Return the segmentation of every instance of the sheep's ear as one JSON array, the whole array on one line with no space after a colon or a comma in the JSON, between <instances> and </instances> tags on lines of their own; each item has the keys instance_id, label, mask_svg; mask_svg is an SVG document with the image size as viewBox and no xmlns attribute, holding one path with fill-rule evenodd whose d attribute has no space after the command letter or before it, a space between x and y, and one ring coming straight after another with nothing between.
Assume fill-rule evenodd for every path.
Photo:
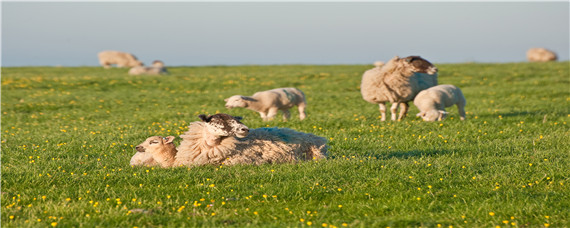
<instances>
[{"instance_id":1,"label":"sheep's ear","mask_svg":"<svg viewBox=\"0 0 570 228\"><path fill-rule=\"evenodd\" d=\"M243 100L247 100L247 97L245 96L241 96L239 97Z\"/></svg>"},{"instance_id":2,"label":"sheep's ear","mask_svg":"<svg viewBox=\"0 0 570 228\"><path fill-rule=\"evenodd\" d=\"M198 117L204 122L209 122L211 120L211 116L207 116L204 114L200 114Z\"/></svg>"},{"instance_id":3,"label":"sheep's ear","mask_svg":"<svg viewBox=\"0 0 570 228\"><path fill-rule=\"evenodd\" d=\"M239 121L240 121L244 118L243 117L239 116L234 116L234 120L235 119Z\"/></svg>"},{"instance_id":4,"label":"sheep's ear","mask_svg":"<svg viewBox=\"0 0 570 228\"><path fill-rule=\"evenodd\" d=\"M164 138L163 137L164 143L173 143L173 142L175 138L174 136L168 136Z\"/></svg>"},{"instance_id":5,"label":"sheep's ear","mask_svg":"<svg viewBox=\"0 0 570 228\"><path fill-rule=\"evenodd\" d=\"M229 98L227 98L223 100L226 102L228 102Z\"/></svg>"}]
</instances>

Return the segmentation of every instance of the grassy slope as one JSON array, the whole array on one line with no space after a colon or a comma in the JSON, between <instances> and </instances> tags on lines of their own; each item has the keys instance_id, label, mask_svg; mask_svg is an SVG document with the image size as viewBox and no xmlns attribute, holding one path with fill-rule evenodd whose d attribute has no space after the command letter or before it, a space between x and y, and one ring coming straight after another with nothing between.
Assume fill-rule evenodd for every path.
<instances>
[{"instance_id":1,"label":"grassy slope","mask_svg":"<svg viewBox=\"0 0 570 228\"><path fill-rule=\"evenodd\" d=\"M76 68L2 68L2 170L1 222L4 227L71 226L218 226L222 225L275 227L292 226L342 227L381 226L514 226L570 226L570 178L568 121L569 117L569 63L523 64L440 64L440 83L459 85L467 98L468 121L459 122L456 107L449 108L452 118L436 123L425 123L415 118L417 108L411 107L409 118L399 122L380 122L377 106L362 100L359 91L360 76L369 66L356 65L336 66L265 66L169 68L171 76L127 76L126 69ZM279 165L161 169L129 166L128 161L134 153L133 147L151 135L180 135L198 114L224 112L245 117L244 123L252 128L267 126L287 127L327 137L330 141L331 160ZM295 109L289 122L275 121L263 123L256 113L243 109L225 110L223 99L236 94L249 95L256 91L292 85L303 90L308 98L308 119L301 123ZM146 213L130 213L130 209L144 209Z\"/></svg>"}]
</instances>

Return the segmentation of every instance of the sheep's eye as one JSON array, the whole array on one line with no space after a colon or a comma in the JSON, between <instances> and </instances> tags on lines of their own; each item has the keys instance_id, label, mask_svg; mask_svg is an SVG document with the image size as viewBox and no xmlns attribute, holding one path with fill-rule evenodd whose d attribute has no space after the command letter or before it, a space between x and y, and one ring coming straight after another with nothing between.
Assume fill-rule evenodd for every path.
<instances>
[{"instance_id":1,"label":"sheep's eye","mask_svg":"<svg viewBox=\"0 0 570 228\"><path fill-rule=\"evenodd\" d=\"M159 142L157 141L151 141L150 144L157 144Z\"/></svg>"}]
</instances>

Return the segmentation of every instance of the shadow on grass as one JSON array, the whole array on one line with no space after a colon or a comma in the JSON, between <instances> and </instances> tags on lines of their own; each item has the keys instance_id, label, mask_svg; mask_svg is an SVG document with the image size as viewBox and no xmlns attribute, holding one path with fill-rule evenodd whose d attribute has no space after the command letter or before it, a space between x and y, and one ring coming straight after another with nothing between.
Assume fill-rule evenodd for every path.
<instances>
[{"instance_id":1,"label":"shadow on grass","mask_svg":"<svg viewBox=\"0 0 570 228\"><path fill-rule=\"evenodd\" d=\"M438 156L446 154L454 153L454 152L446 150L413 150L409 151L398 151L385 154L370 153L362 154L355 157L362 158L370 158L380 160L385 160L393 158L400 159L406 159L414 157L416 158L421 157L425 157ZM342 160L342 156L332 156L328 158L330 159L334 159L341 158Z\"/></svg>"}]
</instances>

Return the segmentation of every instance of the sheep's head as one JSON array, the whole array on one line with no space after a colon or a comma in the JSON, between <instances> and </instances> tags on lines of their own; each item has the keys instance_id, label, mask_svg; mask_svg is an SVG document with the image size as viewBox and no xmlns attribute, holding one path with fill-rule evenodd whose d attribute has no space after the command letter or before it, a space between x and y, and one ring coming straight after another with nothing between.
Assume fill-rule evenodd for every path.
<instances>
[{"instance_id":1,"label":"sheep's head","mask_svg":"<svg viewBox=\"0 0 570 228\"><path fill-rule=\"evenodd\" d=\"M135 60L134 66L144 66L144 63L138 60Z\"/></svg>"},{"instance_id":2,"label":"sheep's head","mask_svg":"<svg viewBox=\"0 0 570 228\"><path fill-rule=\"evenodd\" d=\"M404 71L403 73L406 75L413 75L413 73L425 73L431 75L435 75L438 71L437 67L436 67L428 61L424 59L419 56L409 56L404 58L400 58L397 56L389 61L390 64Z\"/></svg>"},{"instance_id":3,"label":"sheep's head","mask_svg":"<svg viewBox=\"0 0 570 228\"><path fill-rule=\"evenodd\" d=\"M152 66L155 67L164 67L164 63L163 62L159 60L155 60L154 62L153 60Z\"/></svg>"},{"instance_id":4,"label":"sheep's head","mask_svg":"<svg viewBox=\"0 0 570 228\"><path fill-rule=\"evenodd\" d=\"M233 96L228 98L224 100L226 102L225 107L229 109L236 108L236 107L243 108L247 107L248 105L246 101L247 97L239 95L235 95Z\"/></svg>"},{"instance_id":5,"label":"sheep's head","mask_svg":"<svg viewBox=\"0 0 570 228\"><path fill-rule=\"evenodd\" d=\"M135 147L138 152L142 152L151 151L149 152L161 151L165 149L168 150L176 150L176 147L173 142L175 138L174 136L163 137L159 136L152 136L148 138L143 142Z\"/></svg>"},{"instance_id":6,"label":"sheep's head","mask_svg":"<svg viewBox=\"0 0 570 228\"><path fill-rule=\"evenodd\" d=\"M425 112L421 112L416 115L420 117L425 121L432 122L438 120L436 121L440 121L443 120L447 115L449 113L441 110L432 110Z\"/></svg>"},{"instance_id":7,"label":"sheep's head","mask_svg":"<svg viewBox=\"0 0 570 228\"><path fill-rule=\"evenodd\" d=\"M214 135L219 136L235 136L239 138L242 138L247 136L249 132L249 128L239 121L243 118L237 116L235 117L227 114L219 113L221 114L209 115L207 116L203 114L199 115L199 117L206 125L208 132Z\"/></svg>"}]
</instances>

